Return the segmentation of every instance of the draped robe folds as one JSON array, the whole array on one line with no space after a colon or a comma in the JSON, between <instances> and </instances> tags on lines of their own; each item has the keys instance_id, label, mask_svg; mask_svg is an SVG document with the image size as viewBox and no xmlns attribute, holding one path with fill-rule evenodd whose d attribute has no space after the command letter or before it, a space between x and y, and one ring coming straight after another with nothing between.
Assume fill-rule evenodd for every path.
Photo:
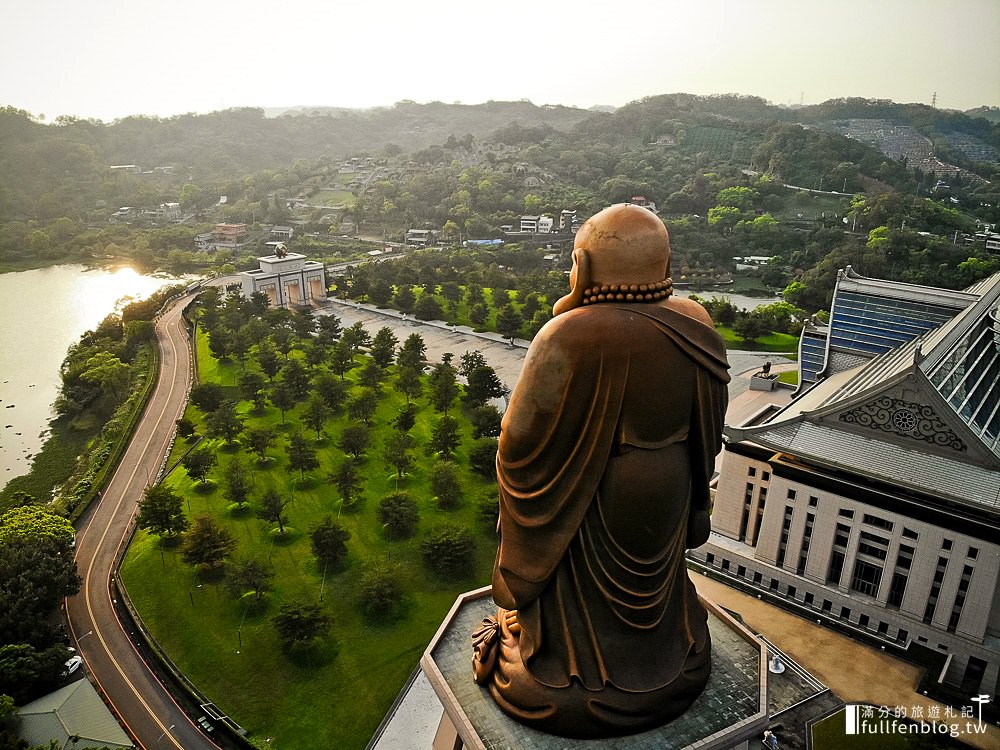
<instances>
[{"instance_id":1,"label":"draped robe folds","mask_svg":"<svg viewBox=\"0 0 1000 750\"><path fill-rule=\"evenodd\" d=\"M601 304L574 309L551 320L534 339L503 422L497 461L500 496L500 542L493 574L493 596L500 608L503 647L488 687L500 706L516 718L554 733L571 735L629 733L682 712L703 688L709 672L707 616L686 573L684 550L708 539L709 483L719 447L727 397L728 365L722 340L707 324L665 306L645 304ZM672 700L677 704L671 716L649 716L639 697L632 725L618 726L619 716L603 727L581 729L577 709L563 710L559 692L582 692L585 703L604 693L616 712L629 714L629 695L649 695L658 712ZM516 610L520 631L516 636L505 627L503 610ZM685 693L678 704L670 690L672 683ZM552 718L561 711L569 721Z\"/></svg>"}]
</instances>

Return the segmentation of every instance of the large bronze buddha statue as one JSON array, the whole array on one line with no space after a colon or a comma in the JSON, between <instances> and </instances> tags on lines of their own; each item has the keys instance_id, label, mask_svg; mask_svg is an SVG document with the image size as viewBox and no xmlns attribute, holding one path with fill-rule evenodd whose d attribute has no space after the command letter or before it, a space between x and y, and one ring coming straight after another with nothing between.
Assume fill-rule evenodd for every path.
<instances>
[{"instance_id":1,"label":"large bronze buddha statue","mask_svg":"<svg viewBox=\"0 0 1000 750\"><path fill-rule=\"evenodd\" d=\"M709 536L709 482L718 450L727 399L728 365L722 341L699 304L671 295L669 239L661 221L645 208L620 204L600 212L583 225L575 241L569 294L555 303L553 319L534 338L503 421L497 463L500 497L499 546L493 576L493 596L500 609L475 635L474 676L506 713L523 723L553 734L574 737L616 737L656 727L683 713L706 685L711 667L707 616L685 569L685 549L702 545Z\"/></svg>"}]
</instances>

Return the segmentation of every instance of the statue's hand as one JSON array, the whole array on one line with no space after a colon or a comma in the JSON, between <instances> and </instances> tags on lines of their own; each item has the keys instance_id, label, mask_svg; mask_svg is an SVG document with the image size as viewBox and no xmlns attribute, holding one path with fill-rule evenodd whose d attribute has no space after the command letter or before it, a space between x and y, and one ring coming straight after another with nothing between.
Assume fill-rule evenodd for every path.
<instances>
[{"instance_id":1,"label":"statue's hand","mask_svg":"<svg viewBox=\"0 0 1000 750\"><path fill-rule=\"evenodd\" d=\"M512 635L517 636L521 633L521 627L518 620L518 614L517 610L507 610L504 615L506 627Z\"/></svg>"}]
</instances>

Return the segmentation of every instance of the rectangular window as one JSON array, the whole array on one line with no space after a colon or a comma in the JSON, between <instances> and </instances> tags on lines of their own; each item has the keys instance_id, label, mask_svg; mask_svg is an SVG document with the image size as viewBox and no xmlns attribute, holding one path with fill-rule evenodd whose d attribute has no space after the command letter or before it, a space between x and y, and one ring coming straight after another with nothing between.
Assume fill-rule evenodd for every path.
<instances>
[{"instance_id":1,"label":"rectangular window","mask_svg":"<svg viewBox=\"0 0 1000 750\"><path fill-rule=\"evenodd\" d=\"M812 605L814 601L814 594L810 592L807 592L804 597L804 603L808 605Z\"/></svg>"},{"instance_id":2,"label":"rectangular window","mask_svg":"<svg viewBox=\"0 0 1000 750\"><path fill-rule=\"evenodd\" d=\"M770 477L770 473L767 471L763 471L762 474L762 481L768 481Z\"/></svg>"},{"instance_id":3,"label":"rectangular window","mask_svg":"<svg viewBox=\"0 0 1000 750\"><path fill-rule=\"evenodd\" d=\"M794 500L796 497L796 490L790 488L787 492L787 498L790 500Z\"/></svg>"},{"instance_id":4,"label":"rectangular window","mask_svg":"<svg viewBox=\"0 0 1000 750\"><path fill-rule=\"evenodd\" d=\"M809 499L808 503L809 507L817 507L818 503L818 498L815 496L810 496Z\"/></svg>"},{"instance_id":5,"label":"rectangular window","mask_svg":"<svg viewBox=\"0 0 1000 750\"><path fill-rule=\"evenodd\" d=\"M946 551L950 551L953 546L953 541L947 538L942 540L942 550Z\"/></svg>"},{"instance_id":6,"label":"rectangular window","mask_svg":"<svg viewBox=\"0 0 1000 750\"><path fill-rule=\"evenodd\" d=\"M917 540L919 537L918 533L910 529L904 527L902 534L903 537L915 540Z\"/></svg>"},{"instance_id":7,"label":"rectangular window","mask_svg":"<svg viewBox=\"0 0 1000 750\"><path fill-rule=\"evenodd\" d=\"M842 607L841 609L840 616L842 619L849 620L851 615L851 609L847 607Z\"/></svg>"},{"instance_id":8,"label":"rectangular window","mask_svg":"<svg viewBox=\"0 0 1000 750\"><path fill-rule=\"evenodd\" d=\"M831 558L827 581L835 585L840 585L844 561L844 554L835 550L831 556Z\"/></svg>"},{"instance_id":9,"label":"rectangular window","mask_svg":"<svg viewBox=\"0 0 1000 750\"><path fill-rule=\"evenodd\" d=\"M760 584L762 581L762 573L758 571L754 573L753 580L754 584Z\"/></svg>"},{"instance_id":10,"label":"rectangular window","mask_svg":"<svg viewBox=\"0 0 1000 750\"><path fill-rule=\"evenodd\" d=\"M779 590L778 589L779 581L776 579L771 579L770 582L769 586L770 590L775 591Z\"/></svg>"},{"instance_id":11,"label":"rectangular window","mask_svg":"<svg viewBox=\"0 0 1000 750\"><path fill-rule=\"evenodd\" d=\"M867 555L882 560L886 560L889 540L863 530L860 535L861 539L858 549L859 554Z\"/></svg>"},{"instance_id":12,"label":"rectangular window","mask_svg":"<svg viewBox=\"0 0 1000 750\"><path fill-rule=\"evenodd\" d=\"M907 642L908 636L908 631L904 629L900 629L897 634L897 641L903 643Z\"/></svg>"},{"instance_id":13,"label":"rectangular window","mask_svg":"<svg viewBox=\"0 0 1000 750\"><path fill-rule=\"evenodd\" d=\"M967 558L974 560L978 558L978 549L974 547L969 547L967 553Z\"/></svg>"},{"instance_id":14,"label":"rectangular window","mask_svg":"<svg viewBox=\"0 0 1000 750\"><path fill-rule=\"evenodd\" d=\"M880 621L877 628L877 632L883 635L887 634L888 630L888 623Z\"/></svg>"},{"instance_id":15,"label":"rectangular window","mask_svg":"<svg viewBox=\"0 0 1000 750\"><path fill-rule=\"evenodd\" d=\"M869 616L866 614L862 614L859 618L858 624L860 627L867 628L869 624L870 620Z\"/></svg>"},{"instance_id":16,"label":"rectangular window","mask_svg":"<svg viewBox=\"0 0 1000 750\"><path fill-rule=\"evenodd\" d=\"M830 613L832 609L832 601L824 599L823 603L821 608L823 612Z\"/></svg>"},{"instance_id":17,"label":"rectangular window","mask_svg":"<svg viewBox=\"0 0 1000 750\"><path fill-rule=\"evenodd\" d=\"M727 571L730 569L730 561L726 559L725 558L722 562L722 570Z\"/></svg>"},{"instance_id":18,"label":"rectangular window","mask_svg":"<svg viewBox=\"0 0 1000 750\"><path fill-rule=\"evenodd\" d=\"M868 514L863 514L863 523L881 528L891 532L894 527L893 522L883 518Z\"/></svg>"},{"instance_id":19,"label":"rectangular window","mask_svg":"<svg viewBox=\"0 0 1000 750\"><path fill-rule=\"evenodd\" d=\"M837 523L834 543L838 547L846 548L848 544L851 531L851 527L844 524Z\"/></svg>"},{"instance_id":20,"label":"rectangular window","mask_svg":"<svg viewBox=\"0 0 1000 750\"><path fill-rule=\"evenodd\" d=\"M887 603L887 606L894 609L899 609L903 600L908 579L907 575L897 571L893 575L890 586L890 590Z\"/></svg>"},{"instance_id":21,"label":"rectangular window","mask_svg":"<svg viewBox=\"0 0 1000 750\"><path fill-rule=\"evenodd\" d=\"M912 561L915 550L913 547L900 544L899 551L897 557L896 566L898 569L909 570L912 564Z\"/></svg>"},{"instance_id":22,"label":"rectangular window","mask_svg":"<svg viewBox=\"0 0 1000 750\"><path fill-rule=\"evenodd\" d=\"M842 508L838 511L838 515L850 519L854 519L854 511L849 509Z\"/></svg>"},{"instance_id":23,"label":"rectangular window","mask_svg":"<svg viewBox=\"0 0 1000 750\"><path fill-rule=\"evenodd\" d=\"M752 466L748 468L748 472L747 476L751 477L755 477L756 475L756 468Z\"/></svg>"},{"instance_id":24,"label":"rectangular window","mask_svg":"<svg viewBox=\"0 0 1000 750\"><path fill-rule=\"evenodd\" d=\"M883 569L879 566L860 559L855 562L855 566L850 589L864 595L872 597L877 597Z\"/></svg>"},{"instance_id":25,"label":"rectangular window","mask_svg":"<svg viewBox=\"0 0 1000 750\"><path fill-rule=\"evenodd\" d=\"M706 564L710 566L713 565L714 561L714 554L712 553L707 553L706 556Z\"/></svg>"},{"instance_id":26,"label":"rectangular window","mask_svg":"<svg viewBox=\"0 0 1000 750\"><path fill-rule=\"evenodd\" d=\"M745 576L746 572L746 570L745 566L739 565L737 571L737 576L741 578Z\"/></svg>"}]
</instances>

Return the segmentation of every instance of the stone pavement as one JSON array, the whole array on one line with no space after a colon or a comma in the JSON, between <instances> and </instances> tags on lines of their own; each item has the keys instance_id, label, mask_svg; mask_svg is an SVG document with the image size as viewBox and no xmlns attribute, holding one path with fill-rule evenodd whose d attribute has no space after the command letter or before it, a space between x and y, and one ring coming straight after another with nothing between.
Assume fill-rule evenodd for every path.
<instances>
[{"instance_id":1,"label":"stone pavement","mask_svg":"<svg viewBox=\"0 0 1000 750\"><path fill-rule=\"evenodd\" d=\"M445 352L452 352L457 360L465 351L480 350L506 387L512 389L518 380L529 341L515 339L513 346L500 335L492 332L477 332L466 326L452 326L442 321L421 321L392 309L378 308L373 305L330 298L328 305L315 311L317 315L336 314L346 328L360 320L372 334L383 326L389 327L401 342L414 332L421 334L427 348L428 362L437 362ZM730 399L734 400L749 390L750 375L760 369L766 360L772 362L772 373L796 368L795 362L774 353L730 350L728 354L731 367ZM772 392L787 397L790 392L786 388ZM766 392L752 392L755 396Z\"/></svg>"}]
</instances>

